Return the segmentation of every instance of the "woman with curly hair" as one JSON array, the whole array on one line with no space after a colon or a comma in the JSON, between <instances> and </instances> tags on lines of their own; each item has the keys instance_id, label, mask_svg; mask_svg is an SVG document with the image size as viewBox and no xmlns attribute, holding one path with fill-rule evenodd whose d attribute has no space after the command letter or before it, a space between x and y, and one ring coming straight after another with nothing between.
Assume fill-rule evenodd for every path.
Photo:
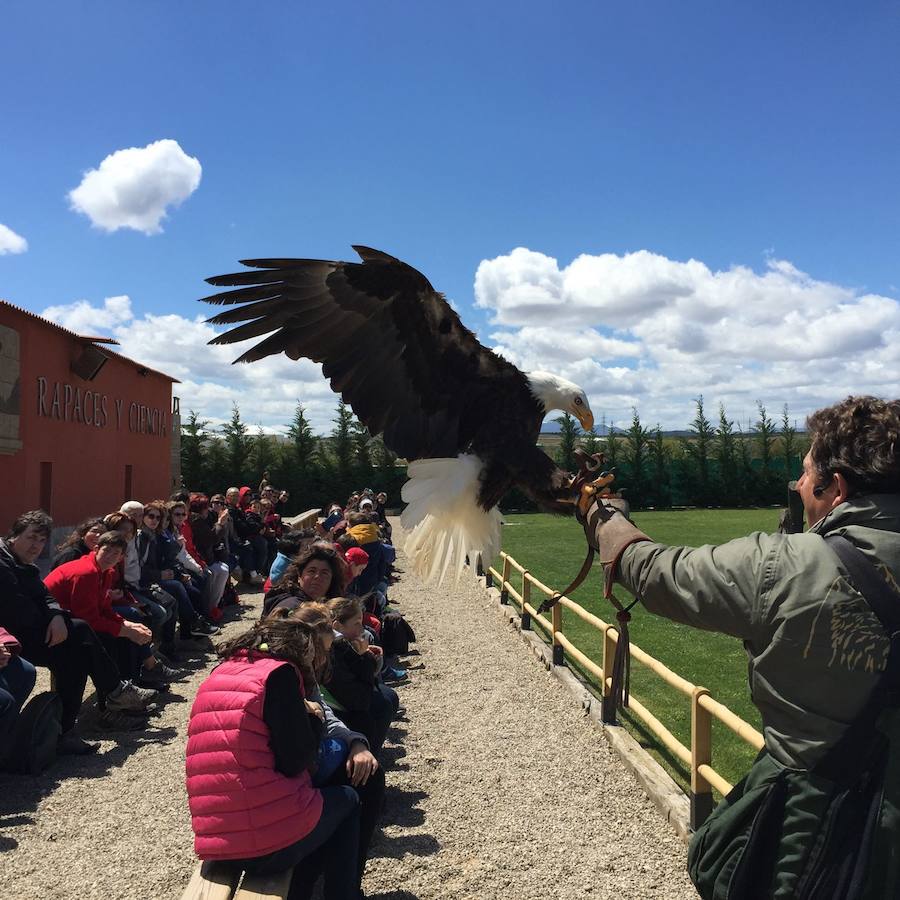
<instances>
[{"instance_id":1,"label":"woman with curly hair","mask_svg":"<svg viewBox=\"0 0 900 900\"><path fill-rule=\"evenodd\" d=\"M86 555L96 548L100 536L107 530L102 519L98 517L92 517L81 522L57 549L57 553L51 564L51 571L64 564L80 558Z\"/></svg>"},{"instance_id":2,"label":"woman with curly hair","mask_svg":"<svg viewBox=\"0 0 900 900\"><path fill-rule=\"evenodd\" d=\"M276 609L296 609L300 604L311 601L320 602L342 594L347 576L347 568L340 555L331 545L317 542L308 546L289 567L277 587L269 592L264 599L263 616L267 615Z\"/></svg>"},{"instance_id":3,"label":"woman with curly hair","mask_svg":"<svg viewBox=\"0 0 900 900\"><path fill-rule=\"evenodd\" d=\"M253 874L270 874L294 867L294 884L313 881L320 870L324 870L324 896L330 900L344 900L359 897L360 881L356 867L346 863L347 850L359 844L359 799L348 784L317 788L313 784L324 712L308 698L315 687L314 667L321 641L314 626L285 614L262 620L250 630L218 648L222 660L200 687L191 712L186 758L186 782L197 856L205 860L226 860Z\"/></svg>"}]
</instances>

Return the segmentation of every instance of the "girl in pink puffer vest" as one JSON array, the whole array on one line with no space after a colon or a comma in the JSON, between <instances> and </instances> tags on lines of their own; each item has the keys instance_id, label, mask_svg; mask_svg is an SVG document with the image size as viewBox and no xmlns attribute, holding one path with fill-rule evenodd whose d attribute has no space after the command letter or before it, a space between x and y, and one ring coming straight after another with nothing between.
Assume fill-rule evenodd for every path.
<instances>
[{"instance_id":1,"label":"girl in pink puffer vest","mask_svg":"<svg viewBox=\"0 0 900 900\"><path fill-rule=\"evenodd\" d=\"M287 869L315 856L315 865L299 866L297 875L324 868L326 899L335 900L360 896L355 866L346 864L358 842L359 802L356 792L348 786L314 788L311 779L321 736L321 708L305 701L305 684L314 683L310 666L315 656L315 637L309 625L288 616L268 619L218 649L224 659L201 684L191 712L186 760L186 780L196 852L201 859L230 861L249 872L266 874Z\"/></svg>"}]
</instances>

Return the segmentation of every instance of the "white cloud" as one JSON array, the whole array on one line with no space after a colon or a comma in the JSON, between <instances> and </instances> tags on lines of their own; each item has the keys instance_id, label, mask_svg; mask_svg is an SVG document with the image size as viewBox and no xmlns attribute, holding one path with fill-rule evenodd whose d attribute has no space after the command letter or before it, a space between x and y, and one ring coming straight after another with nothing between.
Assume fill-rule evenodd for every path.
<instances>
[{"instance_id":1,"label":"white cloud","mask_svg":"<svg viewBox=\"0 0 900 900\"><path fill-rule=\"evenodd\" d=\"M743 265L716 272L697 260L683 263L645 251L624 256L581 257L566 267L545 255L520 248L507 256L481 263L476 278L476 304L488 310L495 324L483 339L521 368L553 370L586 388L597 419L625 423L636 406L645 424L683 429L693 416L693 399L703 393L712 416L722 401L731 417L746 427L759 399L776 415L786 402L797 419L852 392L900 397L900 303L894 299L817 280L784 261L768 260L758 273ZM253 341L241 345L209 346L208 341L221 331L196 316L136 314L127 295L94 305L85 300L47 309L43 314L81 333L110 333L120 341L122 353L183 381L175 387L184 413L193 408L215 424L226 422L236 401L249 425L283 432L300 398L317 433L330 432L337 400L316 363L276 356L248 365L231 364Z\"/></svg>"},{"instance_id":2,"label":"white cloud","mask_svg":"<svg viewBox=\"0 0 900 900\"><path fill-rule=\"evenodd\" d=\"M15 232L4 224L0 224L0 255L11 254L19 254L25 252L28 248L28 243L26 239Z\"/></svg>"},{"instance_id":3,"label":"white cloud","mask_svg":"<svg viewBox=\"0 0 900 900\"><path fill-rule=\"evenodd\" d=\"M79 300L71 304L52 306L42 311L42 316L79 334L94 336L107 336L109 331L118 325L126 323L133 319L130 299L126 294L105 299L102 307L95 307L86 300Z\"/></svg>"},{"instance_id":4,"label":"white cloud","mask_svg":"<svg viewBox=\"0 0 900 900\"><path fill-rule=\"evenodd\" d=\"M114 336L121 344L115 351L180 380L181 384L174 385L174 392L180 399L183 419L192 408L215 427L230 419L233 402L238 402L244 421L254 429L259 423L269 433L284 433L292 417L298 400L304 404L307 416L318 434L331 432L337 399L321 372L321 366L306 360L295 362L284 356L274 356L253 364L232 365L232 361L255 342L223 346L209 346L208 342L223 330L204 323L200 314L193 319L175 314L138 316L134 314L129 296L107 297L100 306L83 300L44 309L41 315L82 334Z\"/></svg>"},{"instance_id":5,"label":"white cloud","mask_svg":"<svg viewBox=\"0 0 900 900\"><path fill-rule=\"evenodd\" d=\"M476 306L488 310L492 322L504 328L490 334L496 350L524 368L552 369L582 384L591 396L595 412L623 421L635 404L646 422L660 421L664 427L683 427L692 416L691 399L702 393L712 406L722 400L731 415L746 421L759 398L775 411L787 402L798 417L849 392L867 392L894 397L900 395L900 303L893 298L865 293L811 277L786 260L767 259L761 273L742 265L715 272L697 259L681 262L644 250L626 254L581 255L564 267L550 256L521 247L500 258L482 260L475 275Z\"/></svg>"},{"instance_id":6,"label":"white cloud","mask_svg":"<svg viewBox=\"0 0 900 900\"><path fill-rule=\"evenodd\" d=\"M150 235L162 232L161 221L166 215L167 207L178 206L196 190L201 180L202 168L198 159L187 155L175 140L167 139L154 142L145 147L121 149L107 156L98 167L87 172L79 185L68 194L71 208L88 216L94 226L110 232L123 228L129 228Z\"/></svg>"}]
</instances>

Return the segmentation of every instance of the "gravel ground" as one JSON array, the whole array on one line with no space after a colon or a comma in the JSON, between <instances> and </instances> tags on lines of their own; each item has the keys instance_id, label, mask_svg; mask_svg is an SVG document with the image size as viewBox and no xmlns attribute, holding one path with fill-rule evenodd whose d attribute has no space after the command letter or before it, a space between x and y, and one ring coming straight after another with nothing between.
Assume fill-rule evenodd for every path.
<instances>
[{"instance_id":1,"label":"gravel ground","mask_svg":"<svg viewBox=\"0 0 900 900\"><path fill-rule=\"evenodd\" d=\"M391 729L385 751L388 776L384 831L375 841L364 886L368 896L387 900L469 900L551 898L696 898L684 870L685 849L566 691L542 668L476 583L464 579L455 590L429 588L408 572L390 593L418 633L417 655L408 657L410 681L398 689L408 714ZM183 779L184 745L190 702L212 659L196 659L193 677L174 688L173 696L147 732L104 743L100 755L85 759L65 758L40 778L0 776L0 899L47 900L76 896L85 900L178 899L194 864ZM243 622L252 621L262 596L243 595ZM224 629L228 636L245 626L237 620Z\"/></svg>"}]
</instances>

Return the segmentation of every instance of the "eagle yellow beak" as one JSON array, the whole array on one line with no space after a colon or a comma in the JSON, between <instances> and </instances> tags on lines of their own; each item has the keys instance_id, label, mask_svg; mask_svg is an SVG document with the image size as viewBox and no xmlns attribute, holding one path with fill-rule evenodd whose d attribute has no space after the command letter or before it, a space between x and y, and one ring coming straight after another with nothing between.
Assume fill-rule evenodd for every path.
<instances>
[{"instance_id":1,"label":"eagle yellow beak","mask_svg":"<svg viewBox=\"0 0 900 900\"><path fill-rule=\"evenodd\" d=\"M576 415L584 431L590 431L594 424L594 420L592 412L589 410L576 409Z\"/></svg>"}]
</instances>

